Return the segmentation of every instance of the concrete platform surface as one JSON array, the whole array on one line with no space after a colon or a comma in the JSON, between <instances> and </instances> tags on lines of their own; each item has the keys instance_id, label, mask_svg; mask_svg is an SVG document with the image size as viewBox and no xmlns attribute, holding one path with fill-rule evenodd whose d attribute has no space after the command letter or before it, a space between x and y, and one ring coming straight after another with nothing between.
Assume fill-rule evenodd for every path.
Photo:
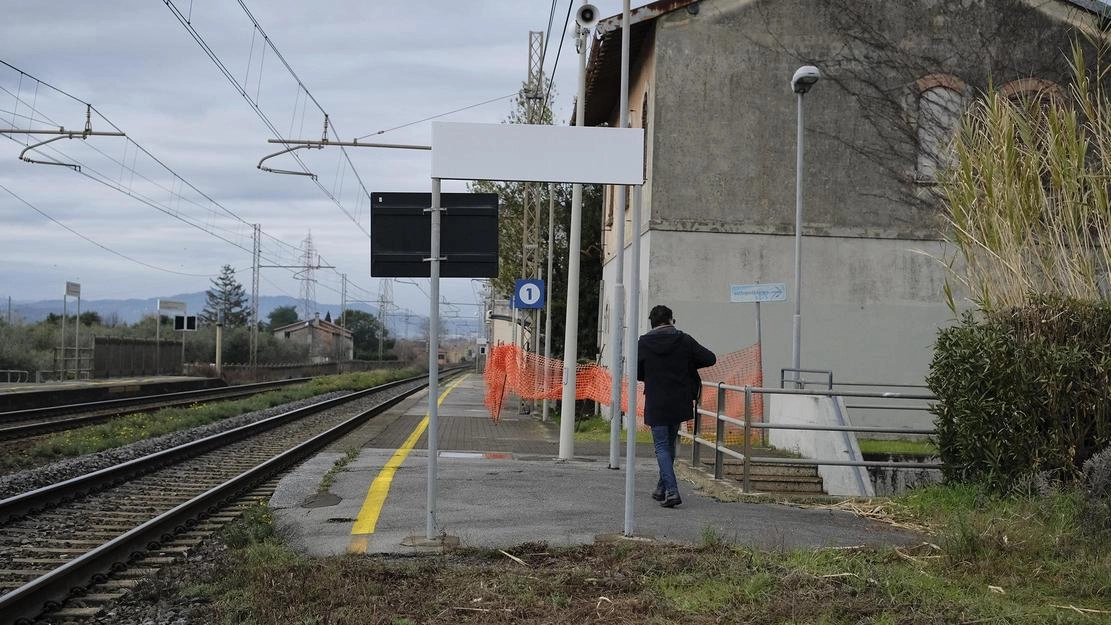
<instances>
[{"instance_id":1,"label":"concrete platform surface","mask_svg":"<svg viewBox=\"0 0 1111 625\"><path fill-rule=\"evenodd\" d=\"M494 426L481 406L483 387L481 375L470 374L453 388L443 384L437 488L437 533L456 539L464 547L507 548L525 542L541 541L553 546L587 544L624 531L626 471L608 469L608 444L577 444L575 460L557 462L558 432L554 424L543 423L530 416L504 416L500 424ZM427 396L411 398L349 436L345 444L361 448L356 458L337 474L329 491L320 491L321 479L344 454L337 445L306 462L282 479L271 501L278 530L298 551L315 556L354 553L413 553L421 551L411 538L424 539L427 498L427 449L420 425L427 409ZM920 536L847 513L770 504L718 501L685 482L679 484L684 503L675 509L664 509L649 497L658 477L655 460L648 446L640 445L635 466L634 536L697 545L710 534L726 541L762 548L827 547L867 544L910 544L922 541ZM409 451L400 432L408 434ZM380 447L375 441L391 441Z\"/></svg>"}]
</instances>

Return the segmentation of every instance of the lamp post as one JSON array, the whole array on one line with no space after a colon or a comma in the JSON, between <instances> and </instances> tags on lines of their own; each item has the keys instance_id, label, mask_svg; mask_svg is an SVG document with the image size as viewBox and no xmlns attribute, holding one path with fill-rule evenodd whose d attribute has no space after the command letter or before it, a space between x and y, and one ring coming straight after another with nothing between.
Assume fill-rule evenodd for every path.
<instances>
[{"instance_id":1,"label":"lamp post","mask_svg":"<svg viewBox=\"0 0 1111 625\"><path fill-rule=\"evenodd\" d=\"M793 324L792 329L792 366L797 386L801 385L800 367L801 335L801 249L803 166L804 136L803 123L803 97L821 77L818 67L807 65L798 68L793 75L791 82L792 91L797 95L797 139L796 162L796 203L794 253L794 284L795 288Z\"/></svg>"}]
</instances>

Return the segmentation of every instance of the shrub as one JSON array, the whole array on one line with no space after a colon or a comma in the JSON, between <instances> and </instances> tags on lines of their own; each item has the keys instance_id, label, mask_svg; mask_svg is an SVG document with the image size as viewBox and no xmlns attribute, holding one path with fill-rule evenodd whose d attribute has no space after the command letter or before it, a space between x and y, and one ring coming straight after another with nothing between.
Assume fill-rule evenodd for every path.
<instances>
[{"instance_id":1,"label":"shrub","mask_svg":"<svg viewBox=\"0 0 1111 625\"><path fill-rule=\"evenodd\" d=\"M937 417L937 442L947 480L982 481L994 489L1008 490L1026 476L1043 472L1067 481L1078 479L1085 461L1111 442L1111 304L1034 296L1027 306L987 314L981 321L967 313L959 324L940 332L927 382L939 399L933 410Z\"/></svg>"},{"instance_id":2,"label":"shrub","mask_svg":"<svg viewBox=\"0 0 1111 625\"><path fill-rule=\"evenodd\" d=\"M1111 446L1090 458L1083 464L1083 478L1082 487L1084 507L1082 517L1082 526L1087 530L1096 534L1111 532Z\"/></svg>"}]
</instances>

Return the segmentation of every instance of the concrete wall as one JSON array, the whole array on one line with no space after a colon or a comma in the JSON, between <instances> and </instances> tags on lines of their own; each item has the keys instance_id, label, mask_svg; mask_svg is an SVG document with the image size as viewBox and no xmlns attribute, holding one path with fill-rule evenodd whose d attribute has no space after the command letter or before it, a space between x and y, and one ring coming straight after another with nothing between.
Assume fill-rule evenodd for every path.
<instances>
[{"instance_id":1,"label":"concrete wall","mask_svg":"<svg viewBox=\"0 0 1111 625\"><path fill-rule=\"evenodd\" d=\"M652 224L689 230L749 232L793 232L796 101L789 84L794 69L805 63L817 64L826 76L805 98L807 206L804 222L810 233L878 237L936 238L939 223L932 203L903 201L927 190L914 183L918 152L906 140L913 136L919 77L940 73L956 76L969 86L971 96L990 85L1033 76L1060 83L1069 72L1063 53L1069 49L1070 33L1058 20L1077 10L1064 2L1022 2L1018 0L920 0L912 3L883 0L705 0L696 16L680 10L657 19L655 54Z\"/></svg>"},{"instance_id":2,"label":"concrete wall","mask_svg":"<svg viewBox=\"0 0 1111 625\"><path fill-rule=\"evenodd\" d=\"M942 223L935 186L918 180L919 154L914 142L922 77L940 73L958 78L969 103L993 81L997 87L1035 77L1063 84L1069 72L1065 58L1074 25L1084 19L1072 4L1050 0L922 0L910 3L869 0L704 0L695 15L682 9L660 17L632 72L630 105L632 125L638 125L643 93L648 93L648 177L644 205L641 317L657 302L672 306L680 327L720 354L755 342L755 307L727 302L729 284L783 281L793 297L796 97L788 85L794 69L807 62L821 66L825 77L806 97L802 287L802 367L834 370L836 380L885 384L923 384L938 329L954 319L942 293L946 277L940 240ZM792 302L763 304L765 381L777 386L780 368L790 365ZM862 424L928 427L933 421L929 412L861 415ZM612 261L603 270L607 307L614 278ZM613 259L613 238L607 235L607 259ZM600 324L608 332L607 313Z\"/></svg>"},{"instance_id":3,"label":"concrete wall","mask_svg":"<svg viewBox=\"0 0 1111 625\"><path fill-rule=\"evenodd\" d=\"M840 461L859 461L863 459L855 438L851 433L830 431L770 429L768 433L769 444L779 449L796 452L804 458ZM845 414L842 399L821 396L771 395L767 399L769 424L791 424L837 426L852 425L841 417ZM875 496L875 491L867 470L862 467L819 465L818 471L823 480L823 488L827 494L849 496Z\"/></svg>"}]
</instances>

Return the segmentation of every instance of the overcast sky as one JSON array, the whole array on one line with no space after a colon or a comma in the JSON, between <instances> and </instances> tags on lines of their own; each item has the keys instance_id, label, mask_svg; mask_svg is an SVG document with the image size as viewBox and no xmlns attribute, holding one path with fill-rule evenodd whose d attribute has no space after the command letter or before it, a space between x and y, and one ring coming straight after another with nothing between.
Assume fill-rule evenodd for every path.
<instances>
[{"instance_id":1,"label":"overcast sky","mask_svg":"<svg viewBox=\"0 0 1111 625\"><path fill-rule=\"evenodd\" d=\"M232 265L246 289L251 283L251 223L262 224L264 250L273 265L297 262L297 250L310 232L317 251L335 270L317 270L317 301L339 303L340 272L349 276L349 300L377 298L378 282L369 276L369 206L354 177L356 171L368 191L427 191L430 153L393 150L348 149L352 168L337 149L302 151L304 164L319 177L319 186L308 177L268 174L255 168L261 157L278 149L265 141L273 136L251 103L286 137L319 138L324 123L318 110L259 34L238 2L172 1L235 80L234 86L164 1L114 2L10 0L0 12L0 59L27 74L0 65L0 127L80 129L86 121L83 101L94 105L93 131L110 131L115 124L128 138L63 139L28 154L33 158L82 164L82 171L18 161L26 135L0 136L0 186L0 202L0 297L19 301L62 298L65 281L81 282L83 299L148 298L204 290L223 264ZM406 2L250 0L243 2L345 141L516 92L526 76L528 32L548 29L550 0L413 0ZM567 122L574 94L574 47L569 36L560 55L553 100L558 124ZM441 118L445 121L500 122L512 110L511 97ZM301 284L288 269L262 269L261 294L299 296ZM369 141L429 144L430 121L365 138ZM569 2L558 0L545 71L551 73ZM394 295L399 304L422 313L428 302L416 286L398 284ZM475 302L471 280L446 280L442 290L450 301ZM595 1L604 17L620 11L620 0ZM289 156L267 162L272 168L301 168ZM121 256L102 249L42 215L36 209ZM445 191L463 191L462 183L445 183Z\"/></svg>"}]
</instances>

